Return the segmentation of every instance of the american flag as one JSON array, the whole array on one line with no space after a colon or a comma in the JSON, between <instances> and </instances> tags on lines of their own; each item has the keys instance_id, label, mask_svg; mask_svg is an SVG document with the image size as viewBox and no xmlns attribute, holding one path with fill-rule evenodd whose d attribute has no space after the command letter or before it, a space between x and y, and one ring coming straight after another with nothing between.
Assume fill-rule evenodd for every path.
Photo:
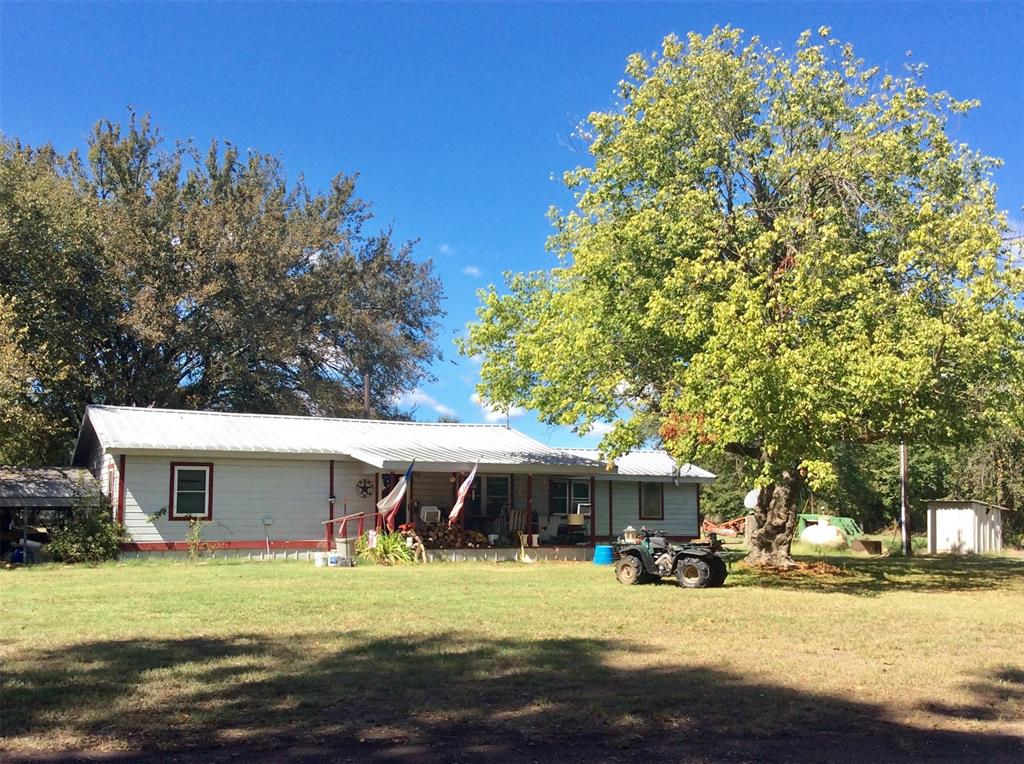
<instances>
[{"instance_id":1,"label":"american flag","mask_svg":"<svg viewBox=\"0 0 1024 764\"><path fill-rule=\"evenodd\" d=\"M466 496L470 489L475 478L479 462L477 461L468 477L463 482L458 490L457 500L450 513L449 518L449 527L454 526L457 521L463 507Z\"/></svg>"}]
</instances>

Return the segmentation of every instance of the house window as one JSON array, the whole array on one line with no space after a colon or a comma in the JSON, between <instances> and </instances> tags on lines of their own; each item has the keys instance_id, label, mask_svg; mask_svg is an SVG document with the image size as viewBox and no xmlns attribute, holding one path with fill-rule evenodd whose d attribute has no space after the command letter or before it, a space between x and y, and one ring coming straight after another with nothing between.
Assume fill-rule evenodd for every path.
<instances>
[{"instance_id":1,"label":"house window","mask_svg":"<svg viewBox=\"0 0 1024 764\"><path fill-rule=\"evenodd\" d=\"M569 508L569 512L573 514L591 515L591 509L590 480L575 480L571 482L571 500Z\"/></svg>"},{"instance_id":2,"label":"house window","mask_svg":"<svg viewBox=\"0 0 1024 764\"><path fill-rule=\"evenodd\" d=\"M503 508L508 509L510 505L510 478L506 476L484 476L484 514L488 517L497 517Z\"/></svg>"},{"instance_id":3,"label":"house window","mask_svg":"<svg viewBox=\"0 0 1024 764\"><path fill-rule=\"evenodd\" d=\"M663 484L659 483L644 482L639 484L640 497L639 518L642 520L664 520Z\"/></svg>"},{"instance_id":4,"label":"house window","mask_svg":"<svg viewBox=\"0 0 1024 764\"><path fill-rule=\"evenodd\" d=\"M551 480L549 486L549 514L579 514L590 515L591 509L590 480Z\"/></svg>"},{"instance_id":5,"label":"house window","mask_svg":"<svg viewBox=\"0 0 1024 764\"><path fill-rule=\"evenodd\" d=\"M212 519L213 463L171 463L171 486L168 510L168 520Z\"/></svg>"},{"instance_id":6,"label":"house window","mask_svg":"<svg viewBox=\"0 0 1024 764\"><path fill-rule=\"evenodd\" d=\"M565 514L567 510L568 500L569 485L568 481L560 480L551 480L549 484L549 514Z\"/></svg>"}]
</instances>

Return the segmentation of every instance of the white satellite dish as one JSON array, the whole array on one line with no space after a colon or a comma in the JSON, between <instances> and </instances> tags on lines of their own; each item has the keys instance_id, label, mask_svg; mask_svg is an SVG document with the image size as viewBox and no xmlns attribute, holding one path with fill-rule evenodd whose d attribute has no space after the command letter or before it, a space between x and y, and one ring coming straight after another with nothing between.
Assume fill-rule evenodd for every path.
<instances>
[{"instance_id":1,"label":"white satellite dish","mask_svg":"<svg viewBox=\"0 0 1024 764\"><path fill-rule=\"evenodd\" d=\"M756 509L758 505L759 493L760 495L760 489L756 488L750 491L745 495L744 502L744 507L747 509Z\"/></svg>"}]
</instances>

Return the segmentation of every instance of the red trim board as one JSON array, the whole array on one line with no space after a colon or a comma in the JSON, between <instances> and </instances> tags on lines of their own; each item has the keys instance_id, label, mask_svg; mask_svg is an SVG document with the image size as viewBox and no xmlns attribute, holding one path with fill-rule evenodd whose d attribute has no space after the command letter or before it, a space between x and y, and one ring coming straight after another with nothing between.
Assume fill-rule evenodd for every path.
<instances>
[{"instance_id":1,"label":"red trim board","mask_svg":"<svg viewBox=\"0 0 1024 764\"><path fill-rule=\"evenodd\" d=\"M194 519L207 520L212 520L213 498L214 466L213 462L171 462L170 465L168 510L167 519L173 521L186 521ZM194 515L174 516L175 484L175 472L177 467L198 467L207 468L207 511L205 515Z\"/></svg>"}]
</instances>

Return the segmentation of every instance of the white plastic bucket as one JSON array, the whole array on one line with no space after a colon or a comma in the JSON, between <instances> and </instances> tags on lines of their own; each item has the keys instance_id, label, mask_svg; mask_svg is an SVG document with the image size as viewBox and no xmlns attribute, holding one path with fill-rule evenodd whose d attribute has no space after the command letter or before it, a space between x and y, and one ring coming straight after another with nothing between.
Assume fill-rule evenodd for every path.
<instances>
[{"instance_id":1,"label":"white plastic bucket","mask_svg":"<svg viewBox=\"0 0 1024 764\"><path fill-rule=\"evenodd\" d=\"M326 564L326 553L317 551L319 552L314 552L314 561L315 567L324 567Z\"/></svg>"}]
</instances>

